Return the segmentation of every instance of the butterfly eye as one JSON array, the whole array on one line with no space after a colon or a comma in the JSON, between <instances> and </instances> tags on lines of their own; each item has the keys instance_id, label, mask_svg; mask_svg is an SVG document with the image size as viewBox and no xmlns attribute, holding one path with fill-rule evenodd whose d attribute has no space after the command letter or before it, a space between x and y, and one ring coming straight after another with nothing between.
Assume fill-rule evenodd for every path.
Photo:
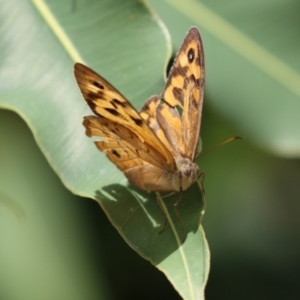
<instances>
[{"instance_id":1,"label":"butterfly eye","mask_svg":"<svg viewBox=\"0 0 300 300\"><path fill-rule=\"evenodd\" d=\"M187 55L189 63L192 63L194 60L195 56L194 49L192 48L190 48L188 52L188 55Z\"/></svg>"}]
</instances>

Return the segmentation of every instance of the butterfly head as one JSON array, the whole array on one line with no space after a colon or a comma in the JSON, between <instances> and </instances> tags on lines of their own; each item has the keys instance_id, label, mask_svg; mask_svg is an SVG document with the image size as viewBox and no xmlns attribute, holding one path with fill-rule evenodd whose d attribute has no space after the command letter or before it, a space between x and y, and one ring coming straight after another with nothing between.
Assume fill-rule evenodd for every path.
<instances>
[{"instance_id":1,"label":"butterfly head","mask_svg":"<svg viewBox=\"0 0 300 300\"><path fill-rule=\"evenodd\" d=\"M198 165L196 164L188 158L181 158L176 161L178 171L179 171L181 179L181 188L182 190L186 190L190 185L194 183L197 179L200 171Z\"/></svg>"}]
</instances>

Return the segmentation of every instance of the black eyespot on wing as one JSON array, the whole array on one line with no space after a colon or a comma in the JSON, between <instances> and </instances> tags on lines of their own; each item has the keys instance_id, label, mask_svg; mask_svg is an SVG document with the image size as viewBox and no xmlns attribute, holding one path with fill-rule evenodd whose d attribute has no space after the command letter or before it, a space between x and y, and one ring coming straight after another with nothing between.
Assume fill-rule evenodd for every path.
<instances>
[{"instance_id":1,"label":"black eyespot on wing","mask_svg":"<svg viewBox=\"0 0 300 300\"><path fill-rule=\"evenodd\" d=\"M177 87L174 87L172 91L173 91L173 94L176 100L181 101L179 102L183 105L184 94L182 89Z\"/></svg>"},{"instance_id":2,"label":"black eyespot on wing","mask_svg":"<svg viewBox=\"0 0 300 300\"><path fill-rule=\"evenodd\" d=\"M86 99L89 106L94 113L96 113L96 105L93 100L94 99Z\"/></svg>"},{"instance_id":3,"label":"black eyespot on wing","mask_svg":"<svg viewBox=\"0 0 300 300\"><path fill-rule=\"evenodd\" d=\"M115 116L120 116L120 114L114 109L109 108L105 108L106 111Z\"/></svg>"},{"instance_id":4,"label":"black eyespot on wing","mask_svg":"<svg viewBox=\"0 0 300 300\"><path fill-rule=\"evenodd\" d=\"M92 101L99 98L99 95L93 92L89 92L87 95L88 101Z\"/></svg>"},{"instance_id":5,"label":"black eyespot on wing","mask_svg":"<svg viewBox=\"0 0 300 300\"><path fill-rule=\"evenodd\" d=\"M193 48L190 48L188 52L187 56L189 63L192 63L194 61L195 57L195 53Z\"/></svg>"},{"instance_id":6,"label":"black eyespot on wing","mask_svg":"<svg viewBox=\"0 0 300 300\"><path fill-rule=\"evenodd\" d=\"M93 81L92 84L97 87L103 90L104 90L104 86L98 82L97 81Z\"/></svg>"},{"instance_id":7,"label":"black eyespot on wing","mask_svg":"<svg viewBox=\"0 0 300 300\"><path fill-rule=\"evenodd\" d=\"M110 151L112 152L111 153L118 158L121 158L121 155L114 149Z\"/></svg>"},{"instance_id":8,"label":"black eyespot on wing","mask_svg":"<svg viewBox=\"0 0 300 300\"><path fill-rule=\"evenodd\" d=\"M98 90L97 95L99 99L103 100L108 101L110 100L110 96L104 91L100 90Z\"/></svg>"},{"instance_id":9,"label":"black eyespot on wing","mask_svg":"<svg viewBox=\"0 0 300 300\"><path fill-rule=\"evenodd\" d=\"M195 74L191 74L189 77L189 81L193 81L192 82L196 83L196 79L194 75Z\"/></svg>"},{"instance_id":10,"label":"black eyespot on wing","mask_svg":"<svg viewBox=\"0 0 300 300\"><path fill-rule=\"evenodd\" d=\"M187 66L183 67L179 64L176 68L173 68L173 76L176 76L174 77L178 76L185 77L188 70L188 67Z\"/></svg>"},{"instance_id":11,"label":"black eyespot on wing","mask_svg":"<svg viewBox=\"0 0 300 300\"><path fill-rule=\"evenodd\" d=\"M111 103L115 108L117 104L118 105L119 105L123 107L126 107L126 103L123 102L119 100L114 98L115 99L112 99Z\"/></svg>"},{"instance_id":12,"label":"black eyespot on wing","mask_svg":"<svg viewBox=\"0 0 300 300\"><path fill-rule=\"evenodd\" d=\"M142 126L143 122L141 119L137 119L131 116L129 117L134 121L137 126Z\"/></svg>"},{"instance_id":13,"label":"black eyespot on wing","mask_svg":"<svg viewBox=\"0 0 300 300\"><path fill-rule=\"evenodd\" d=\"M119 100L115 98L110 101L110 102L112 106L116 109L119 107L117 106L120 106L124 108L125 106L126 108L126 103Z\"/></svg>"}]
</instances>

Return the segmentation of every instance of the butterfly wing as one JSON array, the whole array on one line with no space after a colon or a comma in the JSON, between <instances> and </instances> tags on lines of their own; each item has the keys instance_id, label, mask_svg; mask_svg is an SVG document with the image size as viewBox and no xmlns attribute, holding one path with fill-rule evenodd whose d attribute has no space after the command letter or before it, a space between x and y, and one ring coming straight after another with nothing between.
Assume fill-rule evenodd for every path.
<instances>
[{"instance_id":1,"label":"butterfly wing","mask_svg":"<svg viewBox=\"0 0 300 300\"><path fill-rule=\"evenodd\" d=\"M187 34L179 51L176 57L173 65L170 71L165 88L162 94L162 99L172 107L178 106L182 109L181 122L181 131L179 144L181 155L189 158L193 161L196 154L199 137L201 121L203 101L205 72L204 54L202 42L198 28L192 27Z\"/></svg>"},{"instance_id":2,"label":"butterfly wing","mask_svg":"<svg viewBox=\"0 0 300 300\"><path fill-rule=\"evenodd\" d=\"M148 144L143 142L131 131L127 128L110 120L94 116L85 116L83 124L86 128L86 133L89 137L96 136L103 138L104 140L95 141L97 148L106 154L106 155L127 177L132 184L144 190L164 191L172 189L172 182L170 179L172 173L172 169L166 163L162 154Z\"/></svg>"},{"instance_id":3,"label":"butterfly wing","mask_svg":"<svg viewBox=\"0 0 300 300\"><path fill-rule=\"evenodd\" d=\"M181 156L179 145L180 140L181 128L181 120L177 110L175 107L171 107L168 103L161 103L160 99L156 96L152 96L143 106L140 112L141 117L145 120L148 125L154 132L159 139L170 151L175 159Z\"/></svg>"},{"instance_id":4,"label":"butterfly wing","mask_svg":"<svg viewBox=\"0 0 300 300\"><path fill-rule=\"evenodd\" d=\"M103 78L92 70L77 62L74 67L74 71L76 80L84 98L97 117L90 116L85 118L84 124L87 130L87 134L102 136L108 140L96 143L98 148L106 153L109 159L117 165L124 172L131 167L130 162L120 164L117 159L118 155L112 150L106 150L114 148L114 142L118 144L119 149L123 147L128 148L132 150L130 155L136 157L132 161L142 160L168 171L176 169L176 165L171 153L157 137L153 131L149 127L145 121L129 102L109 83ZM95 118L99 119L96 123Z\"/></svg>"}]
</instances>

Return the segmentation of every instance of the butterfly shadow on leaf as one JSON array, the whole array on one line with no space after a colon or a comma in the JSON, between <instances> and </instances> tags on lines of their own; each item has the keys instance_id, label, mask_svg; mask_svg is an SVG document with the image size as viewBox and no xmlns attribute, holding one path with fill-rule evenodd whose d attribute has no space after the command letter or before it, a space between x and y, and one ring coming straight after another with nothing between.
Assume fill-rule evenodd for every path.
<instances>
[{"instance_id":1,"label":"butterfly shadow on leaf","mask_svg":"<svg viewBox=\"0 0 300 300\"><path fill-rule=\"evenodd\" d=\"M181 246L183 231L174 211L174 203L179 199L179 193L176 193L169 197L163 198L162 208L164 209L168 219L168 224L164 231L160 233L164 225L164 215L157 202L155 193L140 190L131 185L125 186L118 184L112 184L101 189L95 192L95 198L104 210L110 220L129 245L134 249L143 257L151 261L154 265L158 264L175 251ZM203 204L203 197L196 184L184 192L178 208L179 213L187 235L194 234L199 230L199 226Z\"/></svg>"}]
</instances>

